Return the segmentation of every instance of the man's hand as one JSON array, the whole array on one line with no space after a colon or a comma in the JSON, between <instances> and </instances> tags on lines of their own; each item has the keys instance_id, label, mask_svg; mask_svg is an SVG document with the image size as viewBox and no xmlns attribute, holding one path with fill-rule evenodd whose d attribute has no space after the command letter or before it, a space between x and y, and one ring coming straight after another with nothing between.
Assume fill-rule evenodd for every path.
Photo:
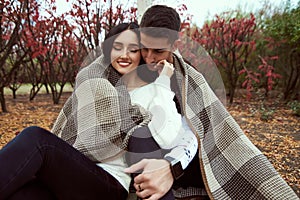
<instances>
[{"instance_id":1,"label":"man's hand","mask_svg":"<svg viewBox=\"0 0 300 200\"><path fill-rule=\"evenodd\" d=\"M133 173L139 170L143 170L143 172L134 178L134 186L137 191L136 193L139 198L153 200L159 199L165 195L169 191L172 186L174 180L173 179L169 164L169 162L163 159L144 159L139 162L125 169L125 173Z\"/></svg>"}]
</instances>

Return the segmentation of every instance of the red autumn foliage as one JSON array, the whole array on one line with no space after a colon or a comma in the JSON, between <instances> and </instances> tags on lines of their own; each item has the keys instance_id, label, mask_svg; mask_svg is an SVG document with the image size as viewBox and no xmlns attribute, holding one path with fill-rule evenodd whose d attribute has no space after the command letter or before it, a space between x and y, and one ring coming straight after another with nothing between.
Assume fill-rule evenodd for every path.
<instances>
[{"instance_id":1,"label":"red autumn foliage","mask_svg":"<svg viewBox=\"0 0 300 200\"><path fill-rule=\"evenodd\" d=\"M276 81L280 76L274 72L274 66L264 62L266 61L275 61L277 57L273 57L262 59L263 63L255 69L249 66L256 47L255 32L256 34L256 20L253 14L246 16L239 16L239 13L235 13L235 17L231 15L234 13L223 13L222 16L216 15L213 21L207 22L200 30L196 27L190 27L190 22L184 22L182 25L182 29L184 33L195 42L197 42L203 46L213 59L221 72L225 81L228 91L229 99L229 103L232 103L236 88L241 78L244 80L241 86L246 88L247 92L247 99L251 98L253 89L260 81L260 79L266 79L265 86L266 84L266 93L272 89ZM195 54L200 48L195 45L185 43L181 46L189 47L184 49L186 55L192 59L196 59L195 63L204 63Z\"/></svg>"},{"instance_id":2,"label":"red autumn foliage","mask_svg":"<svg viewBox=\"0 0 300 200\"><path fill-rule=\"evenodd\" d=\"M0 77L0 97L1 107L4 112L8 112L5 106L4 87L8 87L11 83L12 77L16 77L15 72L24 73L28 82L32 84L32 89L30 93L30 99L32 100L43 85L49 85L53 98L53 102L57 103L66 82L73 82L75 75L88 52L94 50L99 47L105 33L116 24L125 21L135 21L137 8L123 9L121 4L116 6L111 4L108 9L103 6L103 1L81 0L72 2L72 8L70 12L66 12L59 15L56 12L57 9L55 0L50 0L42 2L31 0L19 0L15 1L1 0L0 9L1 20L0 43L8 45L0 47L0 63L1 70L6 73ZM7 63L9 57L14 67Z\"/></svg>"}]
</instances>

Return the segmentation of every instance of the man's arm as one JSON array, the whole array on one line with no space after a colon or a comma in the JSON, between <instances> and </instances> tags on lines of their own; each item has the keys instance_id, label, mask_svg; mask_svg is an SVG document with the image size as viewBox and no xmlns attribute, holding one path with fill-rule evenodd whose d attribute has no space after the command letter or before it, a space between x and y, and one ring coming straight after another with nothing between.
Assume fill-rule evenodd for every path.
<instances>
[{"instance_id":1,"label":"man's arm","mask_svg":"<svg viewBox=\"0 0 300 200\"><path fill-rule=\"evenodd\" d=\"M148 107L144 107L152 113L152 119L148 126L154 139L158 143L161 148L165 149L169 149L173 148L172 144L174 144L174 142L178 136L180 132L181 126L182 128L181 121L181 115L177 111L175 103L173 100L175 94L171 91L170 84L170 78L165 75L160 75L151 85L153 89L153 97L149 103Z\"/></svg>"}]
</instances>

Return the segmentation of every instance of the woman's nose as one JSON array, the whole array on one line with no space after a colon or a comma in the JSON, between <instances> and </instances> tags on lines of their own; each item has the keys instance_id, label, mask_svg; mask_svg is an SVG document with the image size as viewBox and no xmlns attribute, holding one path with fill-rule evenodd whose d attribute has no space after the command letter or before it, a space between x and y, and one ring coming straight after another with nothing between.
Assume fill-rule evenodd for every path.
<instances>
[{"instance_id":1,"label":"woman's nose","mask_svg":"<svg viewBox=\"0 0 300 200\"><path fill-rule=\"evenodd\" d=\"M121 54L120 57L121 58L128 58L128 50L124 49Z\"/></svg>"},{"instance_id":2,"label":"woman's nose","mask_svg":"<svg viewBox=\"0 0 300 200\"><path fill-rule=\"evenodd\" d=\"M119 56L121 57L119 58L124 58L122 59L128 58L127 54L123 54Z\"/></svg>"}]
</instances>

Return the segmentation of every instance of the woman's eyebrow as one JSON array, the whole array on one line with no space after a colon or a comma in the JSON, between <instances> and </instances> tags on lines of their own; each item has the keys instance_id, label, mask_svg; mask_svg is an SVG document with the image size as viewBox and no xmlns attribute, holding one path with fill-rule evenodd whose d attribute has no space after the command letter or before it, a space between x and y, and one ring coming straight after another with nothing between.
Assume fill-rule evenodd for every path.
<instances>
[{"instance_id":1,"label":"woman's eyebrow","mask_svg":"<svg viewBox=\"0 0 300 200\"><path fill-rule=\"evenodd\" d=\"M129 46L134 46L139 47L139 44L135 43L130 43Z\"/></svg>"},{"instance_id":2,"label":"woman's eyebrow","mask_svg":"<svg viewBox=\"0 0 300 200\"><path fill-rule=\"evenodd\" d=\"M135 46L139 47L139 44L137 43L129 43L128 46ZM124 43L116 41L112 44L117 45L124 45Z\"/></svg>"},{"instance_id":3,"label":"woman's eyebrow","mask_svg":"<svg viewBox=\"0 0 300 200\"><path fill-rule=\"evenodd\" d=\"M113 44L111 45L116 46L123 46L123 43L119 42L113 42Z\"/></svg>"}]
</instances>

